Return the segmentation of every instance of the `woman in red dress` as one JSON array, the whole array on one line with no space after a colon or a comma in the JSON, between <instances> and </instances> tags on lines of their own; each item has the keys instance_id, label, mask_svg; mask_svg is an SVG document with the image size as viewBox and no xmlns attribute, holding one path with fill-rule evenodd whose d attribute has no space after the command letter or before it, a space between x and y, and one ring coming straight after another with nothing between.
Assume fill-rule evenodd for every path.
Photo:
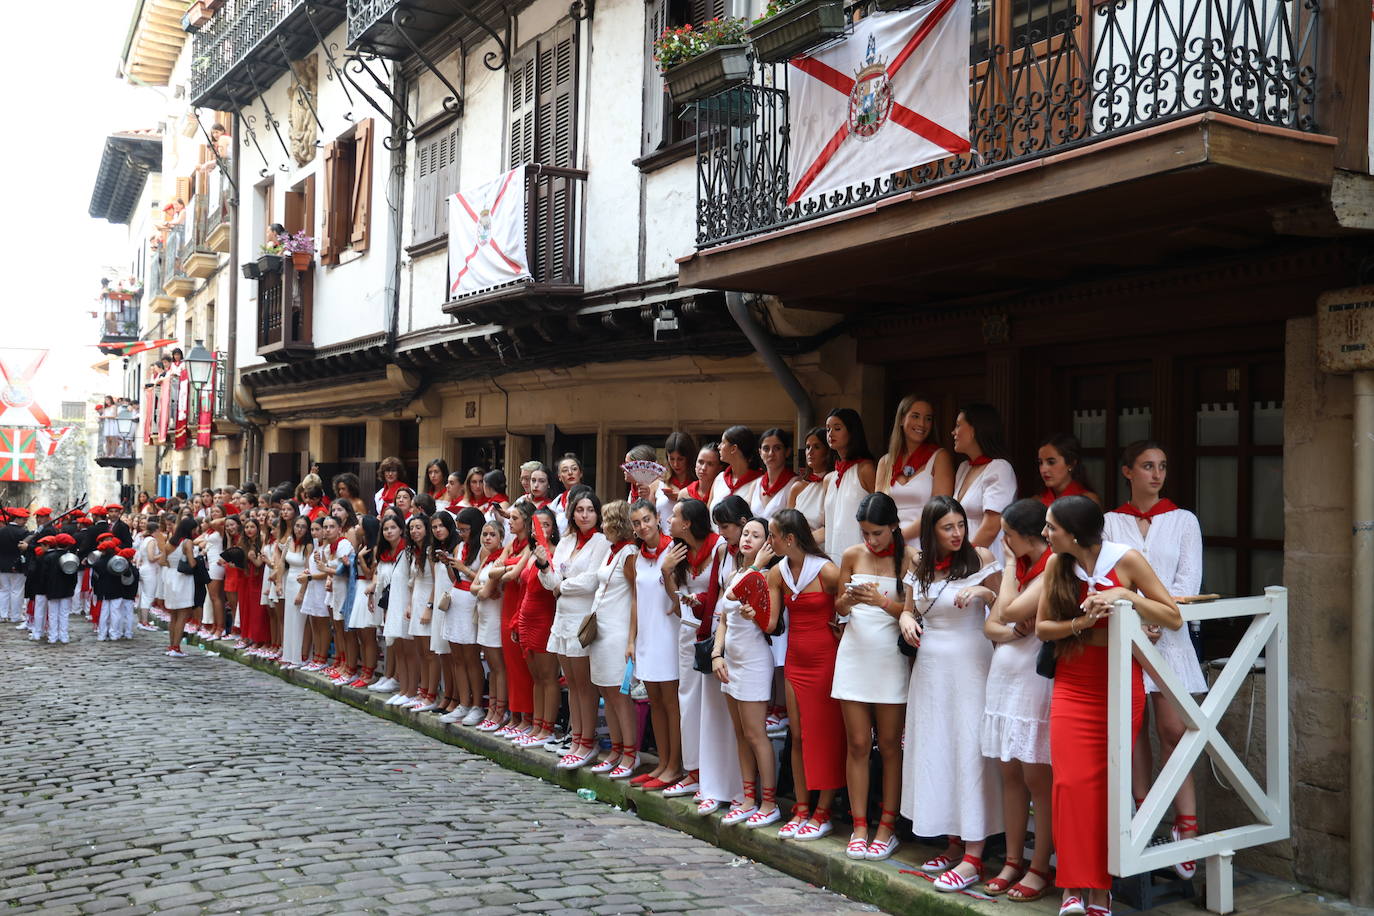
<instances>
[{"instance_id":1,"label":"woman in red dress","mask_svg":"<svg viewBox=\"0 0 1374 916\"><path fill-rule=\"evenodd\" d=\"M556 610L557 596L540 581L539 572L548 568L552 560L548 551L531 537L533 548L520 571L523 593L515 623L520 647L524 654L533 685L533 732L514 742L521 747L540 747L553 739L552 729L558 715L561 696L558 682L559 670L556 656L547 650ZM550 548L556 547L559 537L557 515L547 506L535 512L530 525L541 525Z\"/></svg>"},{"instance_id":2,"label":"woman in red dress","mask_svg":"<svg viewBox=\"0 0 1374 916\"><path fill-rule=\"evenodd\" d=\"M1083 494L1101 507L1102 499L1089 485L1086 471L1081 461L1081 444L1074 435L1058 434L1045 439L1040 445L1037 453L1038 471L1045 486L1037 498L1048 508L1058 497Z\"/></svg>"},{"instance_id":3,"label":"woman in red dress","mask_svg":"<svg viewBox=\"0 0 1374 916\"><path fill-rule=\"evenodd\" d=\"M243 533L241 544L244 552L245 566L239 577L240 584L239 601L241 620L242 646L250 651L266 645L271 637L267 613L261 599L265 560L258 523L250 517L242 521Z\"/></svg>"},{"instance_id":4,"label":"woman in red dress","mask_svg":"<svg viewBox=\"0 0 1374 916\"><path fill-rule=\"evenodd\" d=\"M1053 829L1057 858L1056 884L1063 889L1060 915L1110 916L1112 876L1107 871L1108 748L1107 743L1107 618L1116 600L1132 601L1143 622L1176 630L1183 626L1179 608L1139 551L1102 539L1103 510L1085 495L1059 497L1049 509L1044 534L1054 554L1047 563L1037 611L1036 635L1043 641L1058 643L1050 722L1051 755L1053 762ZM1144 690L1139 664L1132 662L1132 735L1138 732L1144 710Z\"/></svg>"},{"instance_id":5,"label":"woman in red dress","mask_svg":"<svg viewBox=\"0 0 1374 916\"><path fill-rule=\"evenodd\" d=\"M786 608L789 617L787 651L784 669L786 706L792 735L791 758L796 803L791 818L779 831L779 837L806 840L818 839L831 832L831 808L836 790L845 785L846 736L840 703L831 696L839 637L834 601L839 587L840 571L815 542L808 519L796 509L782 509L770 522L770 544L782 561L769 570L770 606ZM819 793L815 806L810 802L813 790Z\"/></svg>"},{"instance_id":6,"label":"woman in red dress","mask_svg":"<svg viewBox=\"0 0 1374 916\"><path fill-rule=\"evenodd\" d=\"M534 510L526 500L512 506L507 514L511 539L495 561L496 571L490 574L488 593L502 587L501 628L502 653L505 664L507 697L511 720L494 734L513 741L534 731L533 714L533 682L523 653L513 637L517 615L522 602L524 589L519 574L523 570L522 563L530 552L529 528Z\"/></svg>"}]
</instances>

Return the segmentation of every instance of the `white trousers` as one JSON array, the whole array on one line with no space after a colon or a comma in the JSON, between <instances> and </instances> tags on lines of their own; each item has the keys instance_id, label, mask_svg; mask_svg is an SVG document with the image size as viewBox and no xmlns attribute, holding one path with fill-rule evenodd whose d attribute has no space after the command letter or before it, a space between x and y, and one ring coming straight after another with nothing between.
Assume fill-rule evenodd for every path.
<instances>
[{"instance_id":1,"label":"white trousers","mask_svg":"<svg viewBox=\"0 0 1374 916\"><path fill-rule=\"evenodd\" d=\"M678 664L679 675L678 684L682 762L685 770L695 771L700 768L700 728L703 685L702 675L694 667L695 626L684 624L679 625Z\"/></svg>"},{"instance_id":2,"label":"white trousers","mask_svg":"<svg viewBox=\"0 0 1374 916\"><path fill-rule=\"evenodd\" d=\"M0 622L21 620L24 616L24 599L23 595L25 576L21 573L0 573Z\"/></svg>"},{"instance_id":3,"label":"white trousers","mask_svg":"<svg viewBox=\"0 0 1374 916\"><path fill-rule=\"evenodd\" d=\"M102 611L96 638L103 640L128 639L132 637L134 624L133 607L133 599L118 598L114 599L105 599L102 603Z\"/></svg>"},{"instance_id":4,"label":"white trousers","mask_svg":"<svg viewBox=\"0 0 1374 916\"><path fill-rule=\"evenodd\" d=\"M40 596L36 598L34 622L30 632L30 639L36 641L45 633L49 643L69 643L68 624L68 617L71 613L73 598L50 599Z\"/></svg>"}]
</instances>

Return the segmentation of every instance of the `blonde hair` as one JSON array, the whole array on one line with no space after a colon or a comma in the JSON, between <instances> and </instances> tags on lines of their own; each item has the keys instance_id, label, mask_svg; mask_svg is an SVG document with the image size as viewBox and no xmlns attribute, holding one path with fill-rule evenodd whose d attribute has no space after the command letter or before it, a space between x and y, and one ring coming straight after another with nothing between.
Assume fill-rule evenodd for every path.
<instances>
[{"instance_id":1,"label":"blonde hair","mask_svg":"<svg viewBox=\"0 0 1374 916\"><path fill-rule=\"evenodd\" d=\"M905 436L902 428L904 417L916 403L926 403L930 405L934 415L936 403L933 399L918 393L914 393L906 396L901 400L896 410L888 445L888 454L894 464L904 458ZM932 426L925 440L930 445L939 446L938 419Z\"/></svg>"},{"instance_id":2,"label":"blonde hair","mask_svg":"<svg viewBox=\"0 0 1374 916\"><path fill-rule=\"evenodd\" d=\"M613 542L629 540L633 537L633 530L630 520L630 506L625 500L614 500L604 505L601 510L601 520L603 533Z\"/></svg>"}]
</instances>

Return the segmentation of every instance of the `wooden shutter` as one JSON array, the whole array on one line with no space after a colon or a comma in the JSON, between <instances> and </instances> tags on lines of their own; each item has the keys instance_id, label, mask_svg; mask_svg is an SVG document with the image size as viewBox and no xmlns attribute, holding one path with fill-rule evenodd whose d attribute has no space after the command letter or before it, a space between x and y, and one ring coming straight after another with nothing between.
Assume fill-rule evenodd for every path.
<instances>
[{"instance_id":1,"label":"wooden shutter","mask_svg":"<svg viewBox=\"0 0 1374 916\"><path fill-rule=\"evenodd\" d=\"M537 68L537 98L535 152L534 162L562 167L573 167L575 163L577 58L575 30L569 21L538 41Z\"/></svg>"},{"instance_id":2,"label":"wooden shutter","mask_svg":"<svg viewBox=\"0 0 1374 916\"><path fill-rule=\"evenodd\" d=\"M668 0L650 0L646 5L646 24L647 30L644 56L645 64L644 103L642 153L647 155L661 148L667 138L666 115L670 108L662 77L653 58L653 43L668 25Z\"/></svg>"},{"instance_id":3,"label":"wooden shutter","mask_svg":"<svg viewBox=\"0 0 1374 916\"><path fill-rule=\"evenodd\" d=\"M435 201L437 175L433 165L437 152L438 143L434 138L417 144L416 149L414 193L414 199L412 203L412 245L420 244L431 240L437 235L435 221L436 206Z\"/></svg>"},{"instance_id":4,"label":"wooden shutter","mask_svg":"<svg viewBox=\"0 0 1374 916\"><path fill-rule=\"evenodd\" d=\"M185 204L189 204L193 194L192 178L189 175L184 177L177 177L175 181L176 187L176 198L181 200Z\"/></svg>"},{"instance_id":5,"label":"wooden shutter","mask_svg":"<svg viewBox=\"0 0 1374 916\"><path fill-rule=\"evenodd\" d=\"M725 16L727 11L727 0L688 0L688 20L691 24L698 26L707 21Z\"/></svg>"},{"instance_id":6,"label":"wooden shutter","mask_svg":"<svg viewBox=\"0 0 1374 916\"><path fill-rule=\"evenodd\" d=\"M367 251L369 243L369 235L372 188L373 137L373 119L365 119L356 125L354 140L354 168L352 192L350 241L354 251Z\"/></svg>"},{"instance_id":7,"label":"wooden shutter","mask_svg":"<svg viewBox=\"0 0 1374 916\"><path fill-rule=\"evenodd\" d=\"M339 161L339 143L331 142L325 145L323 153L324 183L322 201L321 230L317 246L321 264L337 264L339 254L333 231L336 210L340 203L334 197Z\"/></svg>"},{"instance_id":8,"label":"wooden shutter","mask_svg":"<svg viewBox=\"0 0 1374 916\"><path fill-rule=\"evenodd\" d=\"M459 149L459 129L455 126L441 137L437 145L435 212L436 235L448 235L448 199L460 190L459 185L458 155Z\"/></svg>"},{"instance_id":9,"label":"wooden shutter","mask_svg":"<svg viewBox=\"0 0 1374 916\"><path fill-rule=\"evenodd\" d=\"M535 162L536 51L538 45L530 45L518 52L510 66L511 84L508 168Z\"/></svg>"},{"instance_id":10,"label":"wooden shutter","mask_svg":"<svg viewBox=\"0 0 1374 916\"><path fill-rule=\"evenodd\" d=\"M303 186L303 209L302 222L303 230L308 236L315 237L315 190L316 186L315 175L311 174L306 179Z\"/></svg>"},{"instance_id":11,"label":"wooden shutter","mask_svg":"<svg viewBox=\"0 0 1374 916\"><path fill-rule=\"evenodd\" d=\"M284 216L283 223L288 232L294 233L304 229L304 212L305 208L304 193L300 191L287 191L284 196Z\"/></svg>"}]
</instances>

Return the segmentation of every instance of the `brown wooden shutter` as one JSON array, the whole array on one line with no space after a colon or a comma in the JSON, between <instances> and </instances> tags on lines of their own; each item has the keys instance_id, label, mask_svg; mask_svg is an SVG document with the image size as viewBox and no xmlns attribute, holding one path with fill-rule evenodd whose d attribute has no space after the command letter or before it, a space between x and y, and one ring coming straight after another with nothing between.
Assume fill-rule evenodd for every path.
<instances>
[{"instance_id":1,"label":"brown wooden shutter","mask_svg":"<svg viewBox=\"0 0 1374 916\"><path fill-rule=\"evenodd\" d=\"M181 200L184 204L189 204L193 194L192 178L188 176L176 178L176 188L175 190L176 198Z\"/></svg>"},{"instance_id":2,"label":"brown wooden shutter","mask_svg":"<svg viewBox=\"0 0 1374 916\"><path fill-rule=\"evenodd\" d=\"M509 69L511 76L511 90L508 163L510 168L535 162L536 45L530 45L518 52Z\"/></svg>"},{"instance_id":3,"label":"brown wooden shutter","mask_svg":"<svg viewBox=\"0 0 1374 916\"><path fill-rule=\"evenodd\" d=\"M304 212L305 208L303 192L293 191L287 191L284 196L284 216L283 223L288 232L293 233L300 231L304 228Z\"/></svg>"},{"instance_id":4,"label":"brown wooden shutter","mask_svg":"<svg viewBox=\"0 0 1374 916\"><path fill-rule=\"evenodd\" d=\"M315 175L311 174L306 178L303 188L303 230L308 236L315 237L315 192L316 186Z\"/></svg>"},{"instance_id":5,"label":"brown wooden shutter","mask_svg":"<svg viewBox=\"0 0 1374 916\"><path fill-rule=\"evenodd\" d=\"M322 201L321 231L317 245L321 264L338 264L338 251L333 231L336 210L341 202L334 198L339 160L339 143L331 142L325 145L323 153L324 183Z\"/></svg>"},{"instance_id":6,"label":"brown wooden shutter","mask_svg":"<svg viewBox=\"0 0 1374 916\"><path fill-rule=\"evenodd\" d=\"M692 24L698 26L707 21L725 16L727 9L727 0L688 0L688 21Z\"/></svg>"},{"instance_id":7,"label":"brown wooden shutter","mask_svg":"<svg viewBox=\"0 0 1374 916\"><path fill-rule=\"evenodd\" d=\"M353 250L361 252L368 249L372 190L373 134L373 119L365 119L356 125L354 141L354 168L352 192L350 240Z\"/></svg>"}]
</instances>

